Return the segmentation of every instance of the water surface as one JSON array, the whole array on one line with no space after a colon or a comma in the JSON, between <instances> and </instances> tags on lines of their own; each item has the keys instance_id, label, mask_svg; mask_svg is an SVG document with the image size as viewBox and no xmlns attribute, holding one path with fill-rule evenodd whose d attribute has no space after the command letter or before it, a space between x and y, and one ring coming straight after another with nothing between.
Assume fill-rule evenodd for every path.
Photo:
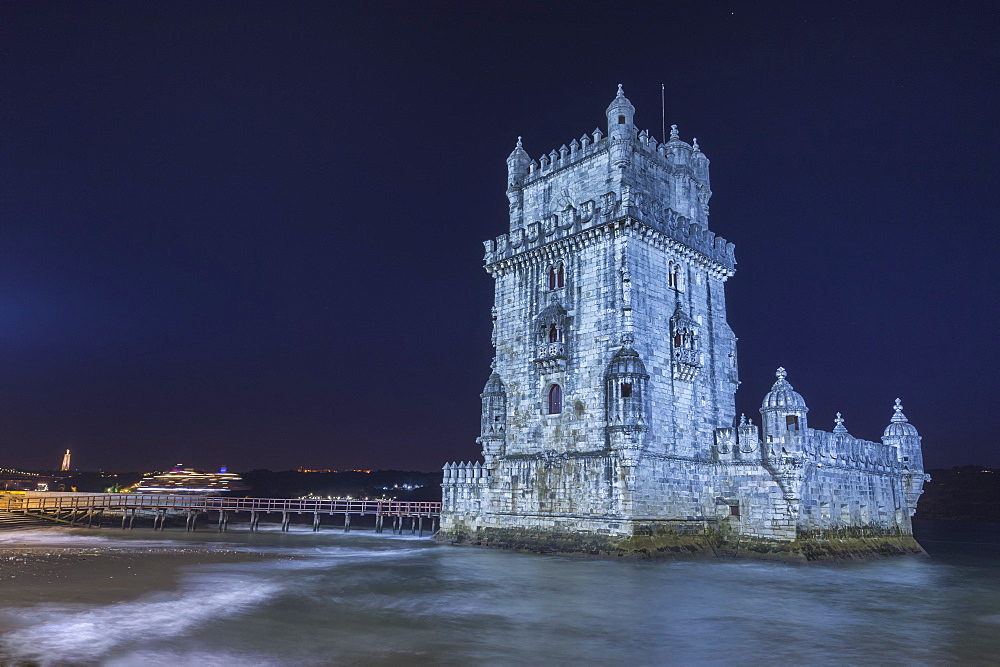
<instances>
[{"instance_id":1,"label":"water surface","mask_svg":"<svg viewBox=\"0 0 1000 667\"><path fill-rule=\"evenodd\" d=\"M214 533L49 529L0 533L0 547L24 544L56 549L61 545L178 547L262 551L272 556L266 561L179 565L159 556L138 561L90 559L83 570L79 564L21 584L0 580L0 662L18 664L192 665L461 664L774 664L934 664L1000 661L1000 524L922 522L917 536L932 555L844 565L792 565L762 562L620 562L443 546L424 538L362 532Z\"/></svg>"}]
</instances>

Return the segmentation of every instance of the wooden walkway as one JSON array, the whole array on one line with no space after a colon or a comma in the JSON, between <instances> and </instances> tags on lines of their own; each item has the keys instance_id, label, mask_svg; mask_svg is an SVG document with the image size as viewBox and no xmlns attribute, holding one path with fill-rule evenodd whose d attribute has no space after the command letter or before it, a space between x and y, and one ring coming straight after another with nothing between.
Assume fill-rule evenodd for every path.
<instances>
[{"instance_id":1,"label":"wooden walkway","mask_svg":"<svg viewBox=\"0 0 1000 667\"><path fill-rule=\"evenodd\" d=\"M390 518L392 533L401 534L408 519L410 533L423 535L425 530L437 532L441 507L440 502L424 502L348 500L245 498L211 497L181 495L114 493L94 494L52 494L26 496L7 495L0 498L0 511L77 526L100 527L105 518L120 517L122 529L134 527L136 516L152 518L154 530L163 530L167 517L185 517L185 530L194 531L202 514L210 519L214 513L219 532L226 532L230 518L246 512L251 532L258 530L260 519L280 515L281 531L288 531L293 515L312 514L312 531L320 531L321 516L343 516L343 530L348 533L351 528L351 516L374 516L376 533L384 533L385 519Z\"/></svg>"}]
</instances>

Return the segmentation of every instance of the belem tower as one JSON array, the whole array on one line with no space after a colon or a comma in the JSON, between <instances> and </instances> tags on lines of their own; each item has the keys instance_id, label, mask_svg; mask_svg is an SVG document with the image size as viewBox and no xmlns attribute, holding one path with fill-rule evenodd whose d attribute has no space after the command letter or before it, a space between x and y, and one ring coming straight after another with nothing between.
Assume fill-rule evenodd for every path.
<instances>
[{"instance_id":1,"label":"belem tower","mask_svg":"<svg viewBox=\"0 0 1000 667\"><path fill-rule=\"evenodd\" d=\"M709 161L696 142L683 142L674 125L665 144L635 127L633 106L620 88L607 110L607 134L598 129L533 160L519 142L507 160L510 231L485 243L485 268L495 281L493 370L482 393L481 462L445 464L440 539L509 548L647 557L681 555L751 556L802 559L857 557L922 551L912 536L911 521L924 481L920 437L897 400L880 443L851 436L838 412L831 432L810 427L806 404L781 367L761 406L759 423L735 411L735 393L739 384L736 338L727 321L724 285L735 272L734 245L709 230Z\"/></svg>"}]
</instances>

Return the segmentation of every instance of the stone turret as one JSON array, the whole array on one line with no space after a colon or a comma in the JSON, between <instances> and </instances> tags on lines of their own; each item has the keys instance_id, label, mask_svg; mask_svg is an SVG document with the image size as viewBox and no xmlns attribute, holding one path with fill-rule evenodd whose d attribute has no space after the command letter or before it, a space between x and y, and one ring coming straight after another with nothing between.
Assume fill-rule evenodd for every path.
<instances>
[{"instance_id":1,"label":"stone turret","mask_svg":"<svg viewBox=\"0 0 1000 667\"><path fill-rule=\"evenodd\" d=\"M764 398L761 409L763 431L765 443L764 451L767 456L786 456L798 450L798 436L805 434L807 427L806 416L808 409L803 398L786 380L787 373L784 368L779 367L776 372L777 379L770 391Z\"/></svg>"},{"instance_id":2,"label":"stone turret","mask_svg":"<svg viewBox=\"0 0 1000 667\"><path fill-rule=\"evenodd\" d=\"M921 447L921 437L915 427L909 423L907 418L904 414L901 400L897 398L893 407L894 413L890 423L885 430L881 441L887 445L894 447L904 470L906 500L910 516L915 513L917 502L923 490L923 482L929 480L929 476L924 474Z\"/></svg>"},{"instance_id":3,"label":"stone turret","mask_svg":"<svg viewBox=\"0 0 1000 667\"><path fill-rule=\"evenodd\" d=\"M907 469L923 471L923 464L920 443L921 439L916 428L909 422L903 411L901 400L897 398L893 407L894 411L890 424L886 427L882 439L883 443L897 448L899 459Z\"/></svg>"},{"instance_id":4,"label":"stone turret","mask_svg":"<svg viewBox=\"0 0 1000 667\"><path fill-rule=\"evenodd\" d=\"M624 168L630 165L635 135L634 117L635 109L631 102L624 96L622 85L618 84L617 96L611 103L606 111L608 119L608 138L611 143L610 150L612 165L617 168Z\"/></svg>"},{"instance_id":5,"label":"stone turret","mask_svg":"<svg viewBox=\"0 0 1000 667\"><path fill-rule=\"evenodd\" d=\"M650 431L646 402L647 393L646 386L649 376L643 363L635 350L629 347L624 347L615 354L605 373L605 393L608 443L612 450L616 452L624 466L634 466L640 458L644 443L644 435Z\"/></svg>"},{"instance_id":6,"label":"stone turret","mask_svg":"<svg viewBox=\"0 0 1000 667\"><path fill-rule=\"evenodd\" d=\"M531 160L527 153L523 148L521 138L519 135L515 148L507 158L508 174L507 194L510 204L511 222L519 221L523 201L523 188Z\"/></svg>"},{"instance_id":7,"label":"stone turret","mask_svg":"<svg viewBox=\"0 0 1000 667\"><path fill-rule=\"evenodd\" d=\"M482 447L486 468L492 468L496 457L503 455L506 436L507 402L506 388L498 374L494 372L490 377L481 396L482 401L481 434L477 441Z\"/></svg>"}]
</instances>

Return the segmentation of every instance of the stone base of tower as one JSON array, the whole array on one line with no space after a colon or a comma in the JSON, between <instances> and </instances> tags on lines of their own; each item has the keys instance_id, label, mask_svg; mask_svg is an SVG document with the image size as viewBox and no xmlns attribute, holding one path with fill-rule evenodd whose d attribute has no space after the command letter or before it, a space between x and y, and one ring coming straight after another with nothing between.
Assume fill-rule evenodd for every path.
<instances>
[{"instance_id":1,"label":"stone base of tower","mask_svg":"<svg viewBox=\"0 0 1000 667\"><path fill-rule=\"evenodd\" d=\"M761 539L732 533L722 524L712 521L646 520L585 517L535 517L492 516L488 522L479 517L450 517L444 520L436 539L448 543L542 553L650 560L655 559L754 559L802 562L823 561L871 560L890 556L926 553L911 535L870 529L848 529L801 534L796 539L787 541Z\"/></svg>"}]
</instances>

